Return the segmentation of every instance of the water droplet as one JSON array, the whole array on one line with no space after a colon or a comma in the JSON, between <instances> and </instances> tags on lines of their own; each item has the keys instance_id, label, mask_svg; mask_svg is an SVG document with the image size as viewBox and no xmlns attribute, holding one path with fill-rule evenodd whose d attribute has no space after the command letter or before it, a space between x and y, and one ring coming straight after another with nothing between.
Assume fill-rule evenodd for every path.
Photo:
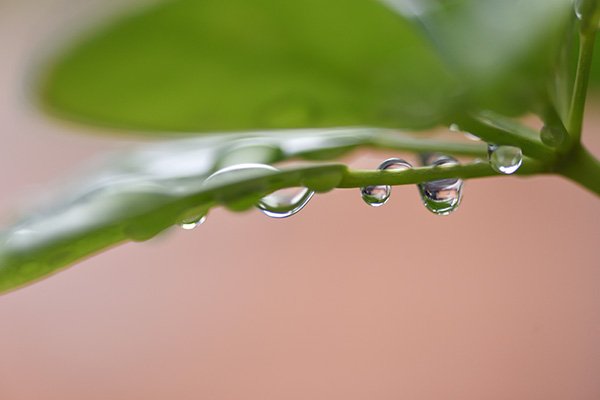
<instances>
[{"instance_id":1,"label":"water droplet","mask_svg":"<svg viewBox=\"0 0 600 400\"><path fill-rule=\"evenodd\" d=\"M575 0L574 3L574 11L576 16L580 21L583 17L583 6L584 0Z\"/></svg>"},{"instance_id":2,"label":"water droplet","mask_svg":"<svg viewBox=\"0 0 600 400\"><path fill-rule=\"evenodd\" d=\"M418 185L422 200L426 208L437 215L447 215L454 211L460 204L462 197L463 180L454 178L448 178L439 180L424 182ZM426 165L432 165L438 167L452 166L458 164L457 160L449 156L441 155L437 155L437 158L427 157L429 161Z\"/></svg>"},{"instance_id":3,"label":"water droplet","mask_svg":"<svg viewBox=\"0 0 600 400\"><path fill-rule=\"evenodd\" d=\"M461 130L458 124L454 123L453 123L449 125L449 130L452 132L461 132Z\"/></svg>"},{"instance_id":4,"label":"water droplet","mask_svg":"<svg viewBox=\"0 0 600 400\"><path fill-rule=\"evenodd\" d=\"M387 185L374 185L361 188L361 195L364 201L369 205L375 207L381 206L387 202L391 194L391 187ZM406 170L412 168L412 165L403 159L395 158L391 158L385 161L377 168L381 170L399 170L397 171Z\"/></svg>"},{"instance_id":5,"label":"water droplet","mask_svg":"<svg viewBox=\"0 0 600 400\"><path fill-rule=\"evenodd\" d=\"M288 188L279 190L260 199L256 205L265 215L275 218L283 218L291 216L299 212L307 204L314 194L314 191L304 187L298 188ZM220 179L226 179L225 176L236 175L254 170L261 170L278 171L278 169L270 165L254 163L248 163L229 166L218 171L207 178L205 182L213 180L217 177Z\"/></svg>"},{"instance_id":6,"label":"water droplet","mask_svg":"<svg viewBox=\"0 0 600 400\"><path fill-rule=\"evenodd\" d=\"M379 207L386 203L390 196L391 192L391 187L384 185L375 185L373 186L368 186L361 188L361 195L363 200L369 205L375 207Z\"/></svg>"},{"instance_id":7,"label":"water droplet","mask_svg":"<svg viewBox=\"0 0 600 400\"><path fill-rule=\"evenodd\" d=\"M555 148L561 146L564 142L566 138L566 134L564 130L559 127L553 127L545 125L540 132L540 137L542 142L547 146Z\"/></svg>"},{"instance_id":8,"label":"water droplet","mask_svg":"<svg viewBox=\"0 0 600 400\"><path fill-rule=\"evenodd\" d=\"M513 174L519 169L523 161L523 155L520 148L512 146L489 144L488 149L489 161L492 168L497 172L504 174Z\"/></svg>"},{"instance_id":9,"label":"water droplet","mask_svg":"<svg viewBox=\"0 0 600 400\"><path fill-rule=\"evenodd\" d=\"M313 196L315 192L303 187L298 187L294 188L288 188L279 190L262 198L256 206L266 215L273 218L285 218L293 215L299 212L310 200Z\"/></svg>"},{"instance_id":10,"label":"water droplet","mask_svg":"<svg viewBox=\"0 0 600 400\"><path fill-rule=\"evenodd\" d=\"M205 222L207 217L206 214L202 214L195 217L186 219L180 222L179 225L182 229L189 230L191 230L204 223Z\"/></svg>"},{"instance_id":11,"label":"water droplet","mask_svg":"<svg viewBox=\"0 0 600 400\"><path fill-rule=\"evenodd\" d=\"M463 133L464 136L468 139L474 141L481 141L481 140L478 136L474 135L471 133L466 131L462 131L459 125L455 123L452 123L449 127L449 131L456 133Z\"/></svg>"}]
</instances>

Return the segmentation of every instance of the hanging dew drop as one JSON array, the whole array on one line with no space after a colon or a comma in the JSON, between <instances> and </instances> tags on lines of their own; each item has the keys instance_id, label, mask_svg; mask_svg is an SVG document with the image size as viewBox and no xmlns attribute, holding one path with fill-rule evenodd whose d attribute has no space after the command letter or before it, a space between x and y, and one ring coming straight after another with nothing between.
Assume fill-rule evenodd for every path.
<instances>
[{"instance_id":1,"label":"hanging dew drop","mask_svg":"<svg viewBox=\"0 0 600 400\"><path fill-rule=\"evenodd\" d=\"M379 207L385 204L388 200L391 194L391 187L388 185L373 185L360 188L362 198L365 202L367 204L373 207ZM400 171L412 168L411 164L404 160L399 158L391 158L385 161L377 168L380 170L389 170Z\"/></svg>"},{"instance_id":2,"label":"hanging dew drop","mask_svg":"<svg viewBox=\"0 0 600 400\"><path fill-rule=\"evenodd\" d=\"M315 192L303 186L298 188L288 188L279 190L264 197L256 203L256 207L267 216L274 218L285 218L294 215L304 208L313 196ZM270 165L255 163L250 163L246 164L239 164L230 166L222 169L216 172L207 178L205 183L215 179L226 179L225 176L231 176L234 174L241 174L250 172L253 170L259 170L278 171L278 169Z\"/></svg>"},{"instance_id":3,"label":"hanging dew drop","mask_svg":"<svg viewBox=\"0 0 600 400\"><path fill-rule=\"evenodd\" d=\"M196 217L183 220L179 224L180 227L185 230L190 230L194 229L205 222L207 217L205 213L204 215L200 215Z\"/></svg>"},{"instance_id":4,"label":"hanging dew drop","mask_svg":"<svg viewBox=\"0 0 600 400\"><path fill-rule=\"evenodd\" d=\"M488 147L488 154L491 167L497 172L504 174L513 174L521 167L523 160L523 155L520 148L512 146L489 144Z\"/></svg>"},{"instance_id":5,"label":"hanging dew drop","mask_svg":"<svg viewBox=\"0 0 600 400\"><path fill-rule=\"evenodd\" d=\"M304 208L313 196L315 192L304 187L290 188L282 189L262 198L256 206L266 215L273 218L285 218L294 215Z\"/></svg>"},{"instance_id":6,"label":"hanging dew drop","mask_svg":"<svg viewBox=\"0 0 600 400\"><path fill-rule=\"evenodd\" d=\"M454 178L450 178L425 182L418 185L418 187L423 203L428 210L437 215L448 215L457 209L462 199L463 180ZM430 156L426 157L427 162L426 165L430 165L441 168L460 164L457 160L449 156L441 155L437 155L434 157Z\"/></svg>"},{"instance_id":7,"label":"hanging dew drop","mask_svg":"<svg viewBox=\"0 0 600 400\"><path fill-rule=\"evenodd\" d=\"M560 146L564 143L566 139L566 135L564 130L558 127L553 127L545 125L540 132L540 138L543 143L548 146L555 148Z\"/></svg>"},{"instance_id":8,"label":"hanging dew drop","mask_svg":"<svg viewBox=\"0 0 600 400\"><path fill-rule=\"evenodd\" d=\"M367 204L373 207L378 207L384 205L390 197L391 191L390 186L384 185L375 185L373 186L367 186L360 189L362 198L365 202Z\"/></svg>"}]
</instances>

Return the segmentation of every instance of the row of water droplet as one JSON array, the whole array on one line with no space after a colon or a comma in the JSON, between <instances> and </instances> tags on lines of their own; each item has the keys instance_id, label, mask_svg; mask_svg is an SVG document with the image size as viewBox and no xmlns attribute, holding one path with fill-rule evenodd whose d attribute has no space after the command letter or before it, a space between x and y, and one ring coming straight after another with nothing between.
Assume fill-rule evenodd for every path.
<instances>
[{"instance_id":1,"label":"row of water droplet","mask_svg":"<svg viewBox=\"0 0 600 400\"><path fill-rule=\"evenodd\" d=\"M455 178L447 178L433 181L424 182L417 185L423 202L426 208L435 214L440 215L448 215L458 207L461 201L462 197L463 180ZM392 188L388 185L374 185L361 188L361 194L364 201L369 205L375 207L379 207L385 204L390 198ZM441 154L427 154L422 157L423 164L427 166L440 167L454 166L459 164L457 160L452 157ZM383 162L378 168L380 170L393 171L400 171L412 168L411 164L405 160L398 158L391 158Z\"/></svg>"},{"instance_id":2,"label":"row of water droplet","mask_svg":"<svg viewBox=\"0 0 600 400\"><path fill-rule=\"evenodd\" d=\"M456 178L447 178L421 183L417 185L422 200L426 208L437 215L447 215L458 208L462 198L463 180ZM310 200L315 192L305 187L297 187L278 190L264 197L255 206L266 215L273 218L283 218L291 216L299 212ZM521 149L515 146L488 144L488 157L490 165L497 173L508 174L513 174L522 166L523 156ZM370 206L377 207L384 205L390 198L392 188L388 185L373 185L360 188L362 199ZM238 164L221 169L211 175L206 179L205 183L236 172L261 169L272 171L279 171L275 167L264 164ZM448 155L434 153L421 156L423 166L444 167L458 165L459 161ZM383 162L377 169L388 171L400 171L412 168L411 164L405 160L398 158L391 158ZM544 143L554 147L560 145L562 132L545 127L541 130L541 138ZM182 221L178 224L185 229L192 229L206 221L207 210ZM475 140L481 139L467 132L463 132L468 139ZM460 128L454 124L449 127L451 131L460 132Z\"/></svg>"}]
</instances>

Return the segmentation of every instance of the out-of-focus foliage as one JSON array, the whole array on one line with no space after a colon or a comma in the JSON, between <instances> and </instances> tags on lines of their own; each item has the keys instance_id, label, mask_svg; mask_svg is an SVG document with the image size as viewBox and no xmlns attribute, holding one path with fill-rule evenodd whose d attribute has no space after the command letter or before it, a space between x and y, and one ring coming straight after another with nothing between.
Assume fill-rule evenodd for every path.
<instances>
[{"instance_id":1,"label":"out-of-focus foliage","mask_svg":"<svg viewBox=\"0 0 600 400\"><path fill-rule=\"evenodd\" d=\"M544 93L566 21L571 17L570 0L429 0L425 1L399 0L290 1L272 0L176 0L163 3L122 19L91 33L68 49L50 66L41 83L41 95L46 107L61 116L93 124L141 130L211 132L220 131L364 125L385 127L426 128L469 110L486 108L512 115L530 111L533 104L545 100Z\"/></svg>"},{"instance_id":2,"label":"out-of-focus foliage","mask_svg":"<svg viewBox=\"0 0 600 400\"><path fill-rule=\"evenodd\" d=\"M591 82L591 89L598 91L600 88L600 40L596 40L594 51L596 56L593 58L592 63Z\"/></svg>"}]
</instances>

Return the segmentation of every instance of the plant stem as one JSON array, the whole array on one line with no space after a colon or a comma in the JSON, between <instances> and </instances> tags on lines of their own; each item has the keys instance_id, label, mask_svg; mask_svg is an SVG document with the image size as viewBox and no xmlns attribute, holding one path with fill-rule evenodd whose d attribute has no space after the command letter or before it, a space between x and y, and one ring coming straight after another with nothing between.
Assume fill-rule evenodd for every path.
<instances>
[{"instance_id":1,"label":"plant stem","mask_svg":"<svg viewBox=\"0 0 600 400\"><path fill-rule=\"evenodd\" d=\"M600 195L600 161L597 159L585 148L582 145L578 144L570 153L568 158L561 163L561 167L557 172L563 176L568 178L589 190L597 195Z\"/></svg>"},{"instance_id":2,"label":"plant stem","mask_svg":"<svg viewBox=\"0 0 600 400\"><path fill-rule=\"evenodd\" d=\"M493 176L507 176L498 173L492 169L488 163L479 162L463 165L459 165L447 167L423 167L400 171L354 170L348 170L345 174L341 182L336 186L339 188L355 188L373 185L394 185L415 184L427 181L450 178L472 179ZM544 164L536 160L526 159L517 174L522 176L546 173L550 172Z\"/></svg>"},{"instance_id":3,"label":"plant stem","mask_svg":"<svg viewBox=\"0 0 600 400\"><path fill-rule=\"evenodd\" d=\"M594 46L598 22L599 22L600 14L593 9L589 21L582 21L582 28L580 32L580 40L576 74L573 92L571 99L568 122L566 127L570 135L570 141L573 146L580 142L588 86L592 62Z\"/></svg>"},{"instance_id":4,"label":"plant stem","mask_svg":"<svg viewBox=\"0 0 600 400\"><path fill-rule=\"evenodd\" d=\"M524 126L516 121L490 113L486 113L470 118L465 118L458 124L463 128L474 134L489 143L500 145L506 145L519 147L525 155L549 163L553 163L556 159L556 154L552 149L544 145L539 139L537 132L533 132L530 128Z\"/></svg>"}]
</instances>

